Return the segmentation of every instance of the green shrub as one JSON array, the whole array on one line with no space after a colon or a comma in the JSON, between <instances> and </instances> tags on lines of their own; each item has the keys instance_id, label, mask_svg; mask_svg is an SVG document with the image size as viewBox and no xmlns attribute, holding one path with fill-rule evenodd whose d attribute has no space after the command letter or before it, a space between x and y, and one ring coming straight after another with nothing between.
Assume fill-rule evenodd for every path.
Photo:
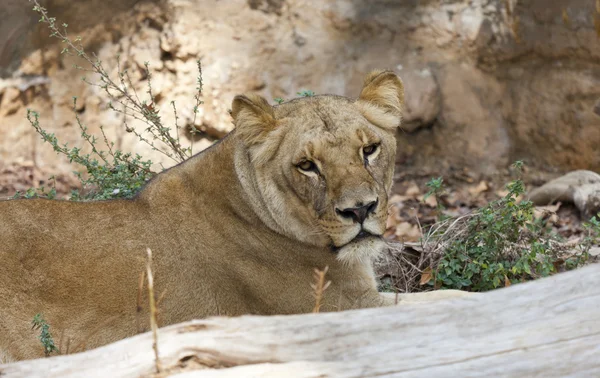
<instances>
[{"instance_id":1,"label":"green shrub","mask_svg":"<svg viewBox=\"0 0 600 378\"><path fill-rule=\"evenodd\" d=\"M55 344L52 336L49 330L50 327L44 319L42 314L38 313L34 317L32 321L32 329L36 330L40 329L40 334L38 337L44 349L44 353L46 357L50 356L54 352L59 352L59 351Z\"/></svg>"},{"instance_id":2,"label":"green shrub","mask_svg":"<svg viewBox=\"0 0 600 378\"><path fill-rule=\"evenodd\" d=\"M437 178L432 178L429 182L425 183L428 188L428 192L424 195L423 199L424 201L431 196L434 196L436 199L436 209L438 221L442 221L444 218L443 212L444 208L442 204L441 197L444 193L444 184L442 176Z\"/></svg>"},{"instance_id":3,"label":"green shrub","mask_svg":"<svg viewBox=\"0 0 600 378\"><path fill-rule=\"evenodd\" d=\"M425 245L433 245L442 255L434 266L429 284L439 288L448 288L475 291L485 291L512 284L547 276L557 272L559 268L573 269L585 263L589 257L587 252L600 234L600 222L594 218L588 226L589 237L582 243L579 252L568 254L558 236L552 234L543 222L534 218L534 204L526 200L518 201L518 197L525 193L524 183L518 179L507 185L508 194L463 218L446 220L433 226L426 238ZM431 180L429 186L432 195L441 192L441 179ZM521 161L512 166L519 172L522 166Z\"/></svg>"},{"instance_id":4,"label":"green shrub","mask_svg":"<svg viewBox=\"0 0 600 378\"><path fill-rule=\"evenodd\" d=\"M88 133L86 128L77 117L82 139L91 146L91 153L85 154L77 147L70 148L65 144L61 145L55 135L47 132L39 125L39 114L29 109L27 115L28 120L45 142L49 143L57 153L62 154L68 158L69 162L79 164L85 168L85 175L80 172L74 172L81 183L83 189L71 191L71 200L99 200L117 198L128 198L133 196L154 174L151 169L152 161L144 160L138 155L133 156L114 148L114 143L108 141L102 127L101 128L104 143L107 148L106 152L99 149L97 139ZM57 192L53 187L48 194L42 187L36 191L31 189L26 192L24 198L38 197L55 198ZM74 107L77 102L74 98ZM16 196L22 195L18 192Z\"/></svg>"},{"instance_id":5,"label":"green shrub","mask_svg":"<svg viewBox=\"0 0 600 378\"><path fill-rule=\"evenodd\" d=\"M127 70L122 67L117 56L118 73L116 78L112 78L99 59L90 57L84 50L79 36L73 40L67 36L67 24L58 25L55 18L49 16L45 9L35 0L33 10L41 14L40 22L47 24L51 32L50 36L60 39L65 46L60 53L79 57L87 63L91 68L75 67L84 71L90 71L99 75L99 83L94 83L83 77L83 81L90 85L100 87L111 100L109 107L123 116L125 130L135 135L139 140L177 163L183 161L192 156L193 142L189 148L181 147L177 111L174 101L171 103L175 117L175 126L170 128L163 125L152 89L152 75L145 62L145 75L147 83L147 99L141 99L135 90ZM85 154L80 147L71 147L60 142L54 134L48 132L40 125L38 113L28 108L27 118L36 131L59 154L63 154L70 162L84 167L84 172L74 171L83 188L71 192L71 200L98 200L133 197L155 173L152 169L153 162L137 154L126 153L116 148L114 143L107 138L104 129L100 125L100 138L89 133L76 111L77 97L73 97L73 110L80 132L82 142L88 145L90 152ZM27 198L42 197L51 199L56 197L56 189L32 188L23 193L17 192L14 198ZM194 120L201 104L202 86L202 73L200 61L198 61L198 76L195 94ZM126 122L132 119L145 123L145 128L141 131L131 127ZM192 135L196 129L191 129Z\"/></svg>"}]
</instances>

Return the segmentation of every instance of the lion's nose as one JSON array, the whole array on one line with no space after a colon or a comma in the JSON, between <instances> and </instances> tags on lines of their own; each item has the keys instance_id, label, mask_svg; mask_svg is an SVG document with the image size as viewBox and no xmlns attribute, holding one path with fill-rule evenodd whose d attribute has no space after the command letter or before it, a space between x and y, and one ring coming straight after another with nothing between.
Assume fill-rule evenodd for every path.
<instances>
[{"instance_id":1,"label":"lion's nose","mask_svg":"<svg viewBox=\"0 0 600 378\"><path fill-rule=\"evenodd\" d=\"M356 204L359 206L351 208L341 209L336 208L336 213L343 218L351 219L355 222L362 224L370 214L375 212L378 204L378 200L367 203L366 205L362 205L362 203Z\"/></svg>"}]
</instances>

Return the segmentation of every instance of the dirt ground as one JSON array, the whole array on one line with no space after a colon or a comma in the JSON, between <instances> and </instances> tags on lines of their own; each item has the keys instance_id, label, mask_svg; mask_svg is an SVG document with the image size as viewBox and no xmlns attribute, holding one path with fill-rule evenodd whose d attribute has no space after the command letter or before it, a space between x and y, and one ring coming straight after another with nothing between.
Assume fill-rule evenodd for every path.
<instances>
[{"instance_id":1,"label":"dirt ground","mask_svg":"<svg viewBox=\"0 0 600 378\"><path fill-rule=\"evenodd\" d=\"M414 168L404 171L397 167L392 196L390 200L391 206L386 235L389 239L405 242L417 242L422 235L423 229L436 222L438 216L437 201L432 195L424 201L424 197L428 190L426 183L433 178L442 177L446 189L440 199L444 208L443 214L454 217L464 215L487 204L491 201L498 199L507 193L505 186L516 177L510 169L499 170L492 175L478 174L466 169L450 171L444 174L434 170L419 170ZM582 223L578 209L571 204L559 204L552 206L538 208L538 213L542 216L548 217L554 232L568 240L580 237L582 232ZM558 172L551 172L525 167L522 179L529 191L560 175Z\"/></svg>"}]
</instances>

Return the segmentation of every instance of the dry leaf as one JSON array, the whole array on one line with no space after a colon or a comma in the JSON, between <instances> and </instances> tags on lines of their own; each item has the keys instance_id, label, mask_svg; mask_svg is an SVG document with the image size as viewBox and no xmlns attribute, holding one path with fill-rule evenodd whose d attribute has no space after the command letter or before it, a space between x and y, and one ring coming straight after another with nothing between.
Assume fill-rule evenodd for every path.
<instances>
[{"instance_id":1,"label":"dry leaf","mask_svg":"<svg viewBox=\"0 0 600 378\"><path fill-rule=\"evenodd\" d=\"M549 221L553 223L558 223L558 217L556 213L560 208L562 204L561 202L557 202L555 205L543 206L536 206L534 209L534 219L538 219L549 216Z\"/></svg>"},{"instance_id":2,"label":"dry leaf","mask_svg":"<svg viewBox=\"0 0 600 378\"><path fill-rule=\"evenodd\" d=\"M410 196L409 196L394 194L389 200L388 202L391 204L401 203L405 201L414 198Z\"/></svg>"},{"instance_id":3,"label":"dry leaf","mask_svg":"<svg viewBox=\"0 0 600 378\"><path fill-rule=\"evenodd\" d=\"M388 230L394 228L395 228L398 223L394 215L391 215L387 217L386 226L386 230Z\"/></svg>"},{"instance_id":4,"label":"dry leaf","mask_svg":"<svg viewBox=\"0 0 600 378\"><path fill-rule=\"evenodd\" d=\"M413 182L408 188L405 193L405 196L407 196L411 198L413 198L422 193L416 183Z\"/></svg>"},{"instance_id":5,"label":"dry leaf","mask_svg":"<svg viewBox=\"0 0 600 378\"><path fill-rule=\"evenodd\" d=\"M420 202L424 202L427 205L432 208L436 208L438 206L438 202L435 196L431 195L426 198L423 198L426 196L419 196L418 199Z\"/></svg>"},{"instance_id":6,"label":"dry leaf","mask_svg":"<svg viewBox=\"0 0 600 378\"><path fill-rule=\"evenodd\" d=\"M388 229L384 232L383 237L386 239L395 239L395 230L393 229Z\"/></svg>"},{"instance_id":7,"label":"dry leaf","mask_svg":"<svg viewBox=\"0 0 600 378\"><path fill-rule=\"evenodd\" d=\"M478 195L481 193L489 190L489 187L486 181L480 181L480 182L477 186L469 188L468 190L471 195Z\"/></svg>"},{"instance_id":8,"label":"dry leaf","mask_svg":"<svg viewBox=\"0 0 600 378\"><path fill-rule=\"evenodd\" d=\"M400 222L396 228L395 234L400 240L407 241L418 241L421 236L421 233L417 225L412 225L408 222Z\"/></svg>"},{"instance_id":9,"label":"dry leaf","mask_svg":"<svg viewBox=\"0 0 600 378\"><path fill-rule=\"evenodd\" d=\"M387 218L386 227L386 229L395 228L400 221L402 221L402 218L400 213L400 209L395 205L394 205L389 208L389 214Z\"/></svg>"},{"instance_id":10,"label":"dry leaf","mask_svg":"<svg viewBox=\"0 0 600 378\"><path fill-rule=\"evenodd\" d=\"M427 268L423 270L420 280L419 285L424 285L428 283L431 280L433 271L431 267L427 267Z\"/></svg>"},{"instance_id":11,"label":"dry leaf","mask_svg":"<svg viewBox=\"0 0 600 378\"><path fill-rule=\"evenodd\" d=\"M559 218L557 214L553 214L548 218L548 222L553 225L559 223Z\"/></svg>"},{"instance_id":12,"label":"dry leaf","mask_svg":"<svg viewBox=\"0 0 600 378\"><path fill-rule=\"evenodd\" d=\"M573 236L569 238L565 244L565 246L575 247L576 246L580 245L582 240L583 240L583 237L579 236Z\"/></svg>"},{"instance_id":13,"label":"dry leaf","mask_svg":"<svg viewBox=\"0 0 600 378\"><path fill-rule=\"evenodd\" d=\"M510 191L503 189L501 190L497 190L495 193L496 195L500 197L504 197L508 195Z\"/></svg>"},{"instance_id":14,"label":"dry leaf","mask_svg":"<svg viewBox=\"0 0 600 378\"><path fill-rule=\"evenodd\" d=\"M505 278L504 282L504 286L507 287L511 286L511 283L507 276L505 274L504 278Z\"/></svg>"}]
</instances>

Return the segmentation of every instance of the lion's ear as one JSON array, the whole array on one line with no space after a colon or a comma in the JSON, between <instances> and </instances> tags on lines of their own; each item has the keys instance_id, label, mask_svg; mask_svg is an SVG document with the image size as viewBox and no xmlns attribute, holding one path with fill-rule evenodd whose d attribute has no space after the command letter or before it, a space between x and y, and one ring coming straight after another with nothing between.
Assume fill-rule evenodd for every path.
<instances>
[{"instance_id":1,"label":"lion's ear","mask_svg":"<svg viewBox=\"0 0 600 378\"><path fill-rule=\"evenodd\" d=\"M266 138L267 134L275 128L276 124L273 108L261 95L251 94L247 95L239 95L235 97L233 101L231 114L234 120L234 123L237 130L236 132L248 146L260 143Z\"/></svg>"},{"instance_id":2,"label":"lion's ear","mask_svg":"<svg viewBox=\"0 0 600 378\"><path fill-rule=\"evenodd\" d=\"M402 120L402 114L404 103L404 87L402 81L396 74L391 71L374 71L365 78L362 90L356 104L363 115L372 123L383 128L390 129L394 129L400 125Z\"/></svg>"}]
</instances>

